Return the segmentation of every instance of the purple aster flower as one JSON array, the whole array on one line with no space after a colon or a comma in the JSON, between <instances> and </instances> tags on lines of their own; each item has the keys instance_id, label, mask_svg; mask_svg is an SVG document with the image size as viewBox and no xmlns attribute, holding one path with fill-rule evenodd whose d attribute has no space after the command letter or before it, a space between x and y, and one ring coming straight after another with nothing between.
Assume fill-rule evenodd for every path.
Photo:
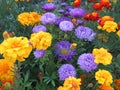
<instances>
[{"instance_id":1,"label":"purple aster flower","mask_svg":"<svg viewBox=\"0 0 120 90\"><path fill-rule=\"evenodd\" d=\"M74 27L73 23L70 21L63 21L59 24L59 28L64 31L67 32L68 31L72 31Z\"/></svg>"},{"instance_id":2,"label":"purple aster flower","mask_svg":"<svg viewBox=\"0 0 120 90\"><path fill-rule=\"evenodd\" d=\"M42 25L36 25L38 26L34 26L32 30L34 33L37 33L41 31L46 32L46 27Z\"/></svg>"},{"instance_id":3,"label":"purple aster flower","mask_svg":"<svg viewBox=\"0 0 120 90\"><path fill-rule=\"evenodd\" d=\"M67 3L66 2L62 2L61 5L62 7L63 5L63 7L67 5Z\"/></svg>"},{"instance_id":4,"label":"purple aster flower","mask_svg":"<svg viewBox=\"0 0 120 90\"><path fill-rule=\"evenodd\" d=\"M84 9L80 8L75 8L70 10L70 15L73 17L78 18L83 17L86 13L86 11Z\"/></svg>"},{"instance_id":5,"label":"purple aster flower","mask_svg":"<svg viewBox=\"0 0 120 90\"><path fill-rule=\"evenodd\" d=\"M34 53L35 58L41 58L45 55L45 51L43 50L35 50Z\"/></svg>"},{"instance_id":6,"label":"purple aster flower","mask_svg":"<svg viewBox=\"0 0 120 90\"><path fill-rule=\"evenodd\" d=\"M71 21L71 19L67 17L61 16L63 17L61 17L57 19L55 24L58 25L63 21Z\"/></svg>"},{"instance_id":7,"label":"purple aster flower","mask_svg":"<svg viewBox=\"0 0 120 90\"><path fill-rule=\"evenodd\" d=\"M64 64L59 68L58 72L60 81L61 80L64 80L69 77L71 76L76 77L76 71L74 67L70 64Z\"/></svg>"},{"instance_id":8,"label":"purple aster flower","mask_svg":"<svg viewBox=\"0 0 120 90\"><path fill-rule=\"evenodd\" d=\"M75 49L71 49L71 43L70 43L67 41L61 41L56 45L55 50L56 51L54 51L57 56L62 59L67 61L71 61L73 56L76 54L76 50Z\"/></svg>"},{"instance_id":9,"label":"purple aster flower","mask_svg":"<svg viewBox=\"0 0 120 90\"><path fill-rule=\"evenodd\" d=\"M62 9L58 10L59 13L63 13L66 12Z\"/></svg>"},{"instance_id":10,"label":"purple aster flower","mask_svg":"<svg viewBox=\"0 0 120 90\"><path fill-rule=\"evenodd\" d=\"M51 24L55 23L56 19L56 15L54 13L48 12L44 14L43 14L41 18L41 22L46 25L47 24Z\"/></svg>"},{"instance_id":11,"label":"purple aster flower","mask_svg":"<svg viewBox=\"0 0 120 90\"><path fill-rule=\"evenodd\" d=\"M42 10L47 11L52 11L56 9L56 5L52 3L47 3L42 6Z\"/></svg>"},{"instance_id":12,"label":"purple aster flower","mask_svg":"<svg viewBox=\"0 0 120 90\"><path fill-rule=\"evenodd\" d=\"M70 11L73 9L72 6L67 6L66 5L65 10Z\"/></svg>"},{"instance_id":13,"label":"purple aster flower","mask_svg":"<svg viewBox=\"0 0 120 90\"><path fill-rule=\"evenodd\" d=\"M85 41L90 41L94 40L96 34L91 28L82 26L78 26L75 30L75 35L78 37L76 38L87 40Z\"/></svg>"},{"instance_id":14,"label":"purple aster flower","mask_svg":"<svg viewBox=\"0 0 120 90\"><path fill-rule=\"evenodd\" d=\"M94 58L93 54L89 53L85 53L81 55L80 54L78 61L77 65L78 64L79 64L81 69L88 71L86 72L91 72L91 71L96 69L97 68L97 64L94 62Z\"/></svg>"}]
</instances>

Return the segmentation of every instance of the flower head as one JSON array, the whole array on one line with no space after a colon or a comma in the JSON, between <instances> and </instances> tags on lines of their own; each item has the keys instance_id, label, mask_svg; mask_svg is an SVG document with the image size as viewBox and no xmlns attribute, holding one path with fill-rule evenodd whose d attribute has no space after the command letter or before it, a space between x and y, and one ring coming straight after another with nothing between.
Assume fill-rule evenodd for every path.
<instances>
[{"instance_id":1,"label":"flower head","mask_svg":"<svg viewBox=\"0 0 120 90\"><path fill-rule=\"evenodd\" d=\"M118 27L117 23L116 23L113 21L106 21L103 26L102 29L103 30L105 30L110 33L111 32L116 32L116 30Z\"/></svg>"},{"instance_id":2,"label":"flower head","mask_svg":"<svg viewBox=\"0 0 120 90\"><path fill-rule=\"evenodd\" d=\"M3 56L4 58L12 61L13 62L17 61L16 60L20 61L24 61L26 57L27 58L29 56L32 50L32 47L29 43L28 39L25 37L11 37L9 38L4 40L0 45L0 53L4 55Z\"/></svg>"},{"instance_id":3,"label":"flower head","mask_svg":"<svg viewBox=\"0 0 120 90\"><path fill-rule=\"evenodd\" d=\"M99 3L94 3L96 4L92 4L94 5L92 6L94 10L102 10L103 8L101 4Z\"/></svg>"},{"instance_id":4,"label":"flower head","mask_svg":"<svg viewBox=\"0 0 120 90\"><path fill-rule=\"evenodd\" d=\"M86 13L86 11L84 9L80 8L75 8L70 10L70 15L73 17L77 18L84 17L84 16Z\"/></svg>"},{"instance_id":5,"label":"flower head","mask_svg":"<svg viewBox=\"0 0 120 90\"><path fill-rule=\"evenodd\" d=\"M95 73L95 78L98 82L98 83L103 85L103 84L107 86L111 86L109 85L112 84L113 80L112 81L112 76L109 71L105 70L100 70Z\"/></svg>"},{"instance_id":6,"label":"flower head","mask_svg":"<svg viewBox=\"0 0 120 90\"><path fill-rule=\"evenodd\" d=\"M38 33L38 32L42 31L46 32L46 27L42 25L36 25L38 26L34 26L32 30L34 33Z\"/></svg>"},{"instance_id":7,"label":"flower head","mask_svg":"<svg viewBox=\"0 0 120 90\"><path fill-rule=\"evenodd\" d=\"M47 11L52 11L56 9L56 5L52 3L47 3L42 6L42 10Z\"/></svg>"},{"instance_id":8,"label":"flower head","mask_svg":"<svg viewBox=\"0 0 120 90\"><path fill-rule=\"evenodd\" d=\"M2 84L5 84L7 82L11 83L12 85L15 77L14 70L14 64L13 63L8 61L9 60L1 59L0 60L0 82L1 80Z\"/></svg>"},{"instance_id":9,"label":"flower head","mask_svg":"<svg viewBox=\"0 0 120 90\"><path fill-rule=\"evenodd\" d=\"M34 53L35 58L40 58L44 57L45 53L45 51L43 50L35 50Z\"/></svg>"},{"instance_id":10,"label":"flower head","mask_svg":"<svg viewBox=\"0 0 120 90\"><path fill-rule=\"evenodd\" d=\"M71 21L71 19L67 17L61 16L63 17L59 17L56 21L55 24L58 25L63 21Z\"/></svg>"},{"instance_id":11,"label":"flower head","mask_svg":"<svg viewBox=\"0 0 120 90\"><path fill-rule=\"evenodd\" d=\"M114 82L115 88L116 90L120 90L120 79L115 79Z\"/></svg>"},{"instance_id":12,"label":"flower head","mask_svg":"<svg viewBox=\"0 0 120 90\"><path fill-rule=\"evenodd\" d=\"M72 58L76 53L75 47L73 50L71 47L71 43L70 43L67 41L61 41L56 45L55 50L55 54L60 58L64 60L68 61L72 60Z\"/></svg>"},{"instance_id":13,"label":"flower head","mask_svg":"<svg viewBox=\"0 0 120 90\"><path fill-rule=\"evenodd\" d=\"M77 65L78 64L79 64L81 69L88 71L86 72L91 72L93 70L97 68L97 65L94 61L94 56L90 53L85 53L81 55L80 54L78 61Z\"/></svg>"},{"instance_id":14,"label":"flower head","mask_svg":"<svg viewBox=\"0 0 120 90\"><path fill-rule=\"evenodd\" d=\"M33 25L38 22L40 22L40 18L41 16L36 12L25 12L18 15L18 21L23 25L30 26L28 25Z\"/></svg>"},{"instance_id":15,"label":"flower head","mask_svg":"<svg viewBox=\"0 0 120 90\"><path fill-rule=\"evenodd\" d=\"M74 5L75 7L79 7L81 4L81 0L74 0Z\"/></svg>"},{"instance_id":16,"label":"flower head","mask_svg":"<svg viewBox=\"0 0 120 90\"><path fill-rule=\"evenodd\" d=\"M58 87L58 90L82 90L80 88L81 82L80 84L81 80L80 78L78 79L74 77L69 77L67 78L66 78L64 82L63 87L62 86Z\"/></svg>"},{"instance_id":17,"label":"flower head","mask_svg":"<svg viewBox=\"0 0 120 90\"><path fill-rule=\"evenodd\" d=\"M111 64L112 60L112 56L107 50L103 48L98 49L94 48L96 49L93 49L92 55L93 54L95 58L95 63L100 64L101 62L104 66L105 65Z\"/></svg>"},{"instance_id":18,"label":"flower head","mask_svg":"<svg viewBox=\"0 0 120 90\"><path fill-rule=\"evenodd\" d=\"M82 26L78 26L75 30L75 34L77 37L77 38L85 40L90 41L94 40L94 38L96 34L91 28Z\"/></svg>"},{"instance_id":19,"label":"flower head","mask_svg":"<svg viewBox=\"0 0 120 90\"><path fill-rule=\"evenodd\" d=\"M103 26L106 21L115 21L113 20L115 19L110 16L104 16L98 20L100 21L98 22L101 27L103 27Z\"/></svg>"},{"instance_id":20,"label":"flower head","mask_svg":"<svg viewBox=\"0 0 120 90\"><path fill-rule=\"evenodd\" d=\"M104 85L100 85L99 88L99 90L114 90L111 86L107 86L103 84Z\"/></svg>"},{"instance_id":21,"label":"flower head","mask_svg":"<svg viewBox=\"0 0 120 90\"><path fill-rule=\"evenodd\" d=\"M46 32L41 31L37 33L33 33L31 36L30 41L32 44L34 49L35 48L38 50L45 50L49 47L51 46L52 38L51 34Z\"/></svg>"},{"instance_id":22,"label":"flower head","mask_svg":"<svg viewBox=\"0 0 120 90\"><path fill-rule=\"evenodd\" d=\"M72 22L68 21L63 21L59 24L59 28L64 31L67 32L68 31L72 31L74 26Z\"/></svg>"},{"instance_id":23,"label":"flower head","mask_svg":"<svg viewBox=\"0 0 120 90\"><path fill-rule=\"evenodd\" d=\"M97 12L91 12L93 13L89 13L84 16L85 21L86 20L95 21L99 20L100 16L101 15Z\"/></svg>"},{"instance_id":24,"label":"flower head","mask_svg":"<svg viewBox=\"0 0 120 90\"><path fill-rule=\"evenodd\" d=\"M72 76L76 77L74 76L76 76L76 71L74 67L70 64L64 64L59 68L58 72L60 81L61 80L64 80L69 77Z\"/></svg>"},{"instance_id":25,"label":"flower head","mask_svg":"<svg viewBox=\"0 0 120 90\"><path fill-rule=\"evenodd\" d=\"M46 24L44 25L48 24L52 24L56 22L56 15L54 13L48 12L44 14L43 14L41 18L41 20L42 24Z\"/></svg>"}]
</instances>

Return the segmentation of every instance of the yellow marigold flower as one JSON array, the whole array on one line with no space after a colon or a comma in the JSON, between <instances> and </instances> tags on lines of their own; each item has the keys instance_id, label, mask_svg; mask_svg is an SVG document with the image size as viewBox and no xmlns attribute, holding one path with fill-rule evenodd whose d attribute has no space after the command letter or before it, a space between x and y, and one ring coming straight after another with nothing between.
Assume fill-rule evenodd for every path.
<instances>
[{"instance_id":1,"label":"yellow marigold flower","mask_svg":"<svg viewBox=\"0 0 120 90\"><path fill-rule=\"evenodd\" d=\"M114 88L110 87L112 86L100 85L99 88L99 90L114 90Z\"/></svg>"},{"instance_id":2,"label":"yellow marigold flower","mask_svg":"<svg viewBox=\"0 0 120 90\"><path fill-rule=\"evenodd\" d=\"M33 33L31 36L30 41L32 44L34 49L35 48L39 50L42 50L40 49L45 50L50 46L51 46L52 39L52 35L50 33L41 31L38 33Z\"/></svg>"},{"instance_id":3,"label":"yellow marigold flower","mask_svg":"<svg viewBox=\"0 0 120 90\"><path fill-rule=\"evenodd\" d=\"M40 18L41 16L36 12L29 12L31 13L27 12L25 12L18 15L18 21L23 25L30 26L28 25L33 25L38 22L40 22Z\"/></svg>"},{"instance_id":4,"label":"yellow marigold flower","mask_svg":"<svg viewBox=\"0 0 120 90\"><path fill-rule=\"evenodd\" d=\"M64 82L63 87L62 86L58 87L58 90L80 90L81 80L82 79L77 79L74 77L68 77L70 78L66 78Z\"/></svg>"},{"instance_id":5,"label":"yellow marigold flower","mask_svg":"<svg viewBox=\"0 0 120 90\"><path fill-rule=\"evenodd\" d=\"M118 30L116 34L120 37L120 30Z\"/></svg>"},{"instance_id":6,"label":"yellow marigold flower","mask_svg":"<svg viewBox=\"0 0 120 90\"><path fill-rule=\"evenodd\" d=\"M14 64L12 62L8 62L8 61L4 59L0 59L0 82L1 80L2 84L6 84L4 83L8 82L10 83L13 84L13 81L15 77L14 74Z\"/></svg>"},{"instance_id":7,"label":"yellow marigold flower","mask_svg":"<svg viewBox=\"0 0 120 90\"><path fill-rule=\"evenodd\" d=\"M99 49L93 49L92 55L93 54L95 58L94 62L97 64L102 63L104 65L106 65L111 64L112 60L112 55L106 50L108 49L101 48Z\"/></svg>"},{"instance_id":8,"label":"yellow marigold flower","mask_svg":"<svg viewBox=\"0 0 120 90\"><path fill-rule=\"evenodd\" d=\"M114 82L115 88L116 90L120 90L120 79L115 79Z\"/></svg>"},{"instance_id":9,"label":"yellow marigold flower","mask_svg":"<svg viewBox=\"0 0 120 90\"><path fill-rule=\"evenodd\" d=\"M106 21L103 26L102 29L103 30L105 30L110 33L111 32L116 32L116 30L118 27L117 23L113 21Z\"/></svg>"},{"instance_id":10,"label":"yellow marigold flower","mask_svg":"<svg viewBox=\"0 0 120 90\"><path fill-rule=\"evenodd\" d=\"M26 57L27 58L29 56L32 50L32 47L29 43L28 39L25 37L11 37L9 38L4 40L0 45L0 54L4 54L3 55L6 60L11 60L11 62L15 62L16 60L20 61L24 61Z\"/></svg>"},{"instance_id":11,"label":"yellow marigold flower","mask_svg":"<svg viewBox=\"0 0 120 90\"><path fill-rule=\"evenodd\" d=\"M95 73L95 78L98 82L98 83L103 85L103 84L107 86L111 86L109 85L112 84L113 80L112 81L112 77L109 71L105 70L98 69L100 70Z\"/></svg>"}]
</instances>

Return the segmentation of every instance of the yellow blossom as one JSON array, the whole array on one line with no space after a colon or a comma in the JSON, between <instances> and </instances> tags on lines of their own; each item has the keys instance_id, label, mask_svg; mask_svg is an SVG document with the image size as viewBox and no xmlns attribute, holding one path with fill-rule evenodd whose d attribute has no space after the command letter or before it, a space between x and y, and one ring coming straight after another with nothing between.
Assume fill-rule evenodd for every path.
<instances>
[{"instance_id":1,"label":"yellow blossom","mask_svg":"<svg viewBox=\"0 0 120 90\"><path fill-rule=\"evenodd\" d=\"M11 62L15 62L16 60L20 61L24 61L26 57L27 58L29 56L32 50L32 47L29 43L28 39L25 37L11 37L9 38L4 40L0 45L0 54L3 54L3 56L6 60L10 60Z\"/></svg>"},{"instance_id":2,"label":"yellow blossom","mask_svg":"<svg viewBox=\"0 0 120 90\"><path fill-rule=\"evenodd\" d=\"M62 86L58 87L58 90L80 90L81 80L82 79L77 79L74 77L68 77L70 78L66 78L64 82L63 87Z\"/></svg>"},{"instance_id":3,"label":"yellow blossom","mask_svg":"<svg viewBox=\"0 0 120 90\"><path fill-rule=\"evenodd\" d=\"M18 15L18 20L22 25L26 25L27 26L37 24L35 23L40 22L40 19L41 15L40 15L36 12L29 12L31 13L27 12L24 12Z\"/></svg>"},{"instance_id":4,"label":"yellow blossom","mask_svg":"<svg viewBox=\"0 0 120 90\"><path fill-rule=\"evenodd\" d=\"M93 49L92 55L93 54L95 58L94 62L97 64L102 63L104 65L106 65L111 64L112 60L112 56L107 50L107 49L102 48L98 49L94 48L96 49Z\"/></svg>"},{"instance_id":5,"label":"yellow blossom","mask_svg":"<svg viewBox=\"0 0 120 90\"><path fill-rule=\"evenodd\" d=\"M103 84L107 86L111 86L109 85L112 84L113 80L112 81L112 76L109 71L105 70L98 69L100 70L95 73L95 78L98 82L98 83L103 85Z\"/></svg>"},{"instance_id":6,"label":"yellow blossom","mask_svg":"<svg viewBox=\"0 0 120 90\"><path fill-rule=\"evenodd\" d=\"M33 33L31 36L30 41L32 44L34 49L35 48L39 50L42 50L40 49L45 50L47 49L47 48L51 46L52 39L52 35L50 33L41 31L38 33Z\"/></svg>"},{"instance_id":7,"label":"yellow blossom","mask_svg":"<svg viewBox=\"0 0 120 90\"><path fill-rule=\"evenodd\" d=\"M116 32L116 30L118 27L117 23L113 21L106 21L103 26L102 29L103 30L105 30L110 33L111 32Z\"/></svg>"}]
</instances>

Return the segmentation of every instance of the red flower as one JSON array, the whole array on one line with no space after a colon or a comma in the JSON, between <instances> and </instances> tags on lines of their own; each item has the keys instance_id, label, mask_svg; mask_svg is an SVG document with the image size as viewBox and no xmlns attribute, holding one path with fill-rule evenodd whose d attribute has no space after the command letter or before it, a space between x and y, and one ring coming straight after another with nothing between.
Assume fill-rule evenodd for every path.
<instances>
[{"instance_id":1,"label":"red flower","mask_svg":"<svg viewBox=\"0 0 120 90\"><path fill-rule=\"evenodd\" d=\"M85 21L86 20L90 20L90 15L92 14L88 13L84 16Z\"/></svg>"},{"instance_id":2,"label":"red flower","mask_svg":"<svg viewBox=\"0 0 120 90\"><path fill-rule=\"evenodd\" d=\"M101 6L107 8L108 10L111 6L110 0L100 0L100 2Z\"/></svg>"},{"instance_id":3,"label":"red flower","mask_svg":"<svg viewBox=\"0 0 120 90\"><path fill-rule=\"evenodd\" d=\"M118 23L118 29L120 29L120 23Z\"/></svg>"},{"instance_id":4,"label":"red flower","mask_svg":"<svg viewBox=\"0 0 120 90\"><path fill-rule=\"evenodd\" d=\"M92 4L94 5L92 6L94 10L102 10L103 8L101 4L99 3L94 3L96 4Z\"/></svg>"},{"instance_id":5,"label":"red flower","mask_svg":"<svg viewBox=\"0 0 120 90\"><path fill-rule=\"evenodd\" d=\"M97 12L91 12L93 13L89 13L85 15L84 19L87 20L96 21L100 18L100 14Z\"/></svg>"},{"instance_id":6,"label":"red flower","mask_svg":"<svg viewBox=\"0 0 120 90\"><path fill-rule=\"evenodd\" d=\"M74 5L75 7L79 7L81 4L81 0L74 0Z\"/></svg>"}]
</instances>

